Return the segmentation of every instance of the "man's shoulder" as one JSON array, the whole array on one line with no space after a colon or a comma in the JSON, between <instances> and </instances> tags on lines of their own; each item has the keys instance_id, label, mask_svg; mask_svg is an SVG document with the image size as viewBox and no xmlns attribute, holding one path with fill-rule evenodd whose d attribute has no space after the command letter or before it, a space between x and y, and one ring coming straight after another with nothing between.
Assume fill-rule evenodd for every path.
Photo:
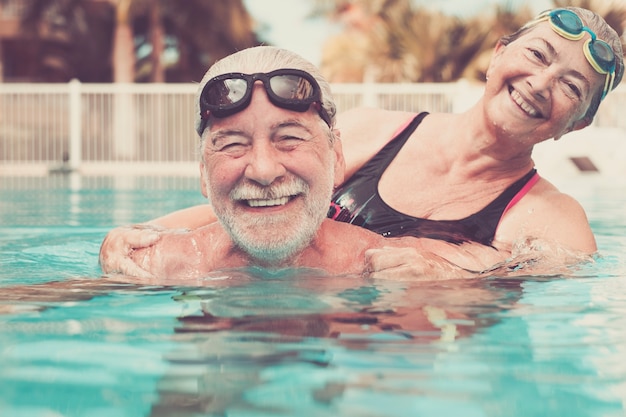
<instances>
[{"instance_id":1,"label":"man's shoulder","mask_svg":"<svg viewBox=\"0 0 626 417\"><path fill-rule=\"evenodd\" d=\"M322 235L328 238L332 238L332 241L356 246L363 245L370 247L373 245L381 245L385 239L378 234L364 228L347 223L326 219L325 219L322 225L321 230L325 233Z\"/></svg>"}]
</instances>

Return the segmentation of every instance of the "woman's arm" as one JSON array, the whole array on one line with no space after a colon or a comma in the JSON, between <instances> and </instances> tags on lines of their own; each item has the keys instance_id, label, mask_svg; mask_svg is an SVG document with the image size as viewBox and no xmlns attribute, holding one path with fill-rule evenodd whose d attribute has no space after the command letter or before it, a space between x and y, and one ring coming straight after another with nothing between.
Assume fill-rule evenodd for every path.
<instances>
[{"instance_id":1,"label":"woman's arm","mask_svg":"<svg viewBox=\"0 0 626 417\"><path fill-rule=\"evenodd\" d=\"M193 230L214 222L217 220L211 206L207 204L203 204L182 209L172 212L160 217L151 220L145 223L147 224L169 229L188 229Z\"/></svg>"},{"instance_id":2,"label":"woman's arm","mask_svg":"<svg viewBox=\"0 0 626 417\"><path fill-rule=\"evenodd\" d=\"M542 178L516 205L503 216L496 233L496 241L507 242L511 245L516 246L523 245L525 241L544 242L548 247L560 248L569 252L591 255L597 251L596 242L585 212L581 204L572 197L561 192L549 182Z\"/></svg>"},{"instance_id":3,"label":"woman's arm","mask_svg":"<svg viewBox=\"0 0 626 417\"><path fill-rule=\"evenodd\" d=\"M104 239L100 249L99 260L102 271L109 274L122 274L140 277L151 277L152 274L138 266L131 257L134 251L150 247L160 240L162 234L170 230L178 230L182 229L195 230L208 224L214 223L217 219L210 205L204 204L179 210L141 224L118 227L110 231Z\"/></svg>"}]
</instances>

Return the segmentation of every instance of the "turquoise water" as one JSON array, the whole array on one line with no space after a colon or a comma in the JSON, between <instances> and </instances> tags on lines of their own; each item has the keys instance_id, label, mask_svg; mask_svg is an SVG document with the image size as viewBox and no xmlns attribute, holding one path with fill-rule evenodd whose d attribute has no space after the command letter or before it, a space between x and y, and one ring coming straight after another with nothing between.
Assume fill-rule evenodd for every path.
<instances>
[{"instance_id":1,"label":"turquoise water","mask_svg":"<svg viewBox=\"0 0 626 417\"><path fill-rule=\"evenodd\" d=\"M112 226L145 220L174 209L201 202L197 179L92 179L60 176L43 179L0 179L0 193L0 416L368 416L622 416L626 414L626 231L625 185L591 176L561 185L585 205L602 254L595 264L580 269L573 277L540 277L412 284L322 277L303 270L274 274L252 270L190 285L168 286L99 280L98 249L103 236Z\"/></svg>"}]
</instances>

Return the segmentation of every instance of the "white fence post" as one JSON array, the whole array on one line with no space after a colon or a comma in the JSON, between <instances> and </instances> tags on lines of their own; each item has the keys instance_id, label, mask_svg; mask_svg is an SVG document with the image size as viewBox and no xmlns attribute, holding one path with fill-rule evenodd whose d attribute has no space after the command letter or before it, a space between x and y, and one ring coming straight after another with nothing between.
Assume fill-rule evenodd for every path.
<instances>
[{"instance_id":1,"label":"white fence post","mask_svg":"<svg viewBox=\"0 0 626 417\"><path fill-rule=\"evenodd\" d=\"M378 94L376 89L376 85L372 83L363 83L362 86L362 106L375 108L378 107Z\"/></svg>"},{"instance_id":2,"label":"white fence post","mask_svg":"<svg viewBox=\"0 0 626 417\"><path fill-rule=\"evenodd\" d=\"M81 89L81 84L78 80L74 79L69 83L69 138L69 167L73 170L79 169L82 162L82 139L81 135L82 127Z\"/></svg>"},{"instance_id":3,"label":"white fence post","mask_svg":"<svg viewBox=\"0 0 626 417\"><path fill-rule=\"evenodd\" d=\"M455 84L456 92L452 95L453 103L453 113L460 113L465 111L472 107L480 98L484 89L484 85L470 82L465 79L460 79Z\"/></svg>"},{"instance_id":4,"label":"white fence post","mask_svg":"<svg viewBox=\"0 0 626 417\"><path fill-rule=\"evenodd\" d=\"M131 90L132 84L113 83L113 90L114 115L113 122L113 140L112 140L115 157L122 160L132 160L136 158L137 150L137 141L135 127L135 119L134 96L135 92Z\"/></svg>"}]
</instances>

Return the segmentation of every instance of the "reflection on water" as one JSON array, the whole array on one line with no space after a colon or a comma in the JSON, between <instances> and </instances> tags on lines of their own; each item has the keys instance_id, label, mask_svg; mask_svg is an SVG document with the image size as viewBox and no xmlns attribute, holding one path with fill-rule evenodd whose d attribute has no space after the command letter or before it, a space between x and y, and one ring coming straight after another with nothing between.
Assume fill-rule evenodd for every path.
<instances>
[{"instance_id":1,"label":"reflection on water","mask_svg":"<svg viewBox=\"0 0 626 417\"><path fill-rule=\"evenodd\" d=\"M13 209L50 198L57 203L28 209L37 217L29 225L28 216L18 215L14 225L5 211L0 220L0 416L398 416L417 415L458 416L621 416L626 412L626 267L625 263L626 225L622 210L626 194L595 188L580 192L598 239L601 254L594 263L580 268L572 277L528 277L422 283L374 281L351 277L328 277L306 270L271 273L255 269L216 275L201 281L170 283L81 277L99 277L97 255L101 238L116 221L99 217L113 191L80 188L70 215L77 224L57 223L67 207L58 189L0 192L3 208ZM127 190L116 196L116 211L132 222L155 216L160 209L141 204L142 195ZM168 198L186 205L192 192L167 190Z\"/></svg>"},{"instance_id":2,"label":"reflection on water","mask_svg":"<svg viewBox=\"0 0 626 417\"><path fill-rule=\"evenodd\" d=\"M175 286L93 280L72 280L10 288L3 294L5 314L0 317L0 369L0 410L11 415L49 415L50 410L67 416L90 415L100 409L116 415L178 416L219 415L304 415L405 416L408 409L417 414L501 416L556 415L605 415L622 411L624 373L621 359L626 340L623 330L626 300L624 284L612 278L504 279L416 284L382 282L346 277L327 277L295 271L278 275L247 271L193 285ZM612 290L600 294L605 285Z\"/></svg>"}]
</instances>

